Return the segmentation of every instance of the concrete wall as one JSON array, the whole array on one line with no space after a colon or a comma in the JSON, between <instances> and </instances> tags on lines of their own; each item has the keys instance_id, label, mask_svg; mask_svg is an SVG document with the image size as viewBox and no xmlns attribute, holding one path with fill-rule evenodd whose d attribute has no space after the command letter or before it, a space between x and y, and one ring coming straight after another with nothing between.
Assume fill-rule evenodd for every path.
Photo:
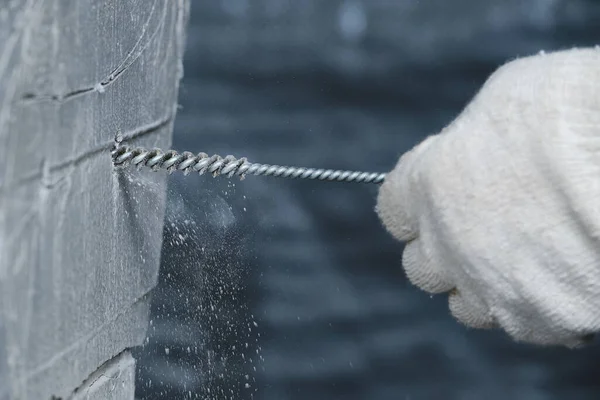
<instances>
[{"instance_id":1,"label":"concrete wall","mask_svg":"<svg viewBox=\"0 0 600 400\"><path fill-rule=\"evenodd\" d=\"M109 152L117 131L132 142L148 146L169 147L176 105L188 4L187 0L160 1L156 0L15 0L0 3L0 399L133 398L134 362L126 349L141 343L146 335L149 295L156 283L159 264L165 197L165 175L148 172L114 171Z\"/></svg>"}]
</instances>

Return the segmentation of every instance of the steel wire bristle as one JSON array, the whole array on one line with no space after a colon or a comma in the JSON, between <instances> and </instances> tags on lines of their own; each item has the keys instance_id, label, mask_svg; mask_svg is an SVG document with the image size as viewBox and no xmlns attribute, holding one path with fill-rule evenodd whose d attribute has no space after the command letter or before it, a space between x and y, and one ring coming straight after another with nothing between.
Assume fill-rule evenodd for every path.
<instances>
[{"instance_id":1,"label":"steel wire bristle","mask_svg":"<svg viewBox=\"0 0 600 400\"><path fill-rule=\"evenodd\" d=\"M246 158L236 158L230 155L223 158L217 155L210 156L205 153L194 154L190 152L179 153L173 150L164 151L158 148L150 149L120 145L120 141L116 141L111 155L115 166L123 167L129 165L133 165L139 168L148 167L155 171L164 169L171 173L175 171L180 171L187 175L192 172L196 172L200 174L210 173L215 177L221 175L231 178L238 175L242 180L248 174L258 176L271 176L295 179L307 179L331 181L366 183L374 183L378 184L384 181L386 174L354 171L308 168L252 163L248 162Z\"/></svg>"}]
</instances>

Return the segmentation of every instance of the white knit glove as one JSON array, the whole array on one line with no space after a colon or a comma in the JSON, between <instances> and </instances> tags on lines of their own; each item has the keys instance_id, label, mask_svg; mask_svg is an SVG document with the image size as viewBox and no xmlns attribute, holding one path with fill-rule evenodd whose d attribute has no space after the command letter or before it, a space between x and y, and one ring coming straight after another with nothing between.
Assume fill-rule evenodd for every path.
<instances>
[{"instance_id":1,"label":"white knit glove","mask_svg":"<svg viewBox=\"0 0 600 400\"><path fill-rule=\"evenodd\" d=\"M498 69L459 117L439 134L430 137L403 156L382 185L379 193L377 211L386 228L398 239L408 242L403 255L403 264L410 282L431 293L449 292L449 309L454 316L468 326L480 328L501 327L517 341L574 347L586 343L600 328L600 49L576 49L515 60Z\"/></svg>"}]
</instances>

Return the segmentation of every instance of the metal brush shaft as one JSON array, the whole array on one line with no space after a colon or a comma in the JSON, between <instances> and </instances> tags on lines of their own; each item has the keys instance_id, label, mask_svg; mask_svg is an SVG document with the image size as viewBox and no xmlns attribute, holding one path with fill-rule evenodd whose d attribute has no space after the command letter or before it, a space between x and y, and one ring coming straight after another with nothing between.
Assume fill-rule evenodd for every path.
<instances>
[{"instance_id":1,"label":"metal brush shaft","mask_svg":"<svg viewBox=\"0 0 600 400\"><path fill-rule=\"evenodd\" d=\"M186 173L196 172L201 175L207 172L211 173L214 177L221 175L231 178L236 175L243 179L247 175L265 176L347 182L368 183L381 183L385 178L386 174L339 170L307 168L251 163L244 158L236 158L229 155L224 158L217 155L210 156L205 153L194 154L190 152L179 153L173 150L164 151L156 148L151 150L140 147L132 147L121 145L117 142L112 153L113 162L115 166L125 166L131 164L138 167L148 167L154 170L164 169L170 172L179 171Z\"/></svg>"}]
</instances>

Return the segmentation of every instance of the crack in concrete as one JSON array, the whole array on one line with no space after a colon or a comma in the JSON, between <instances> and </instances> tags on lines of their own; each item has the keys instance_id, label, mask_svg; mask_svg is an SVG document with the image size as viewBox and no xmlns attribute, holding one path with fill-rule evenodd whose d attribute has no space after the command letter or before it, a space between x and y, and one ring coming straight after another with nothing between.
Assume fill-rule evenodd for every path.
<instances>
[{"instance_id":1,"label":"crack in concrete","mask_svg":"<svg viewBox=\"0 0 600 400\"><path fill-rule=\"evenodd\" d=\"M84 391L91 389L101 380L111 380L118 379L121 374L122 370L115 376L108 376L104 373L125 360L121 360L128 354L130 349L124 349L102 364L87 377L83 381L78 387L73 390L72 394L68 396L65 400L73 400L80 394L84 394Z\"/></svg>"},{"instance_id":2,"label":"crack in concrete","mask_svg":"<svg viewBox=\"0 0 600 400\"><path fill-rule=\"evenodd\" d=\"M114 139L93 147L82 153L71 158L50 166L46 166L42 165L39 171L34 172L19 179L11 185L0 185L0 192L7 190L12 190L32 181L44 178L44 169L47 173L55 172L70 166L75 166L89 158L104 152L112 150L114 143ZM133 130L122 134L124 142L151 134L159 130L173 121L176 109L175 108L172 112L160 119L145 125L140 126Z\"/></svg>"},{"instance_id":3,"label":"crack in concrete","mask_svg":"<svg viewBox=\"0 0 600 400\"><path fill-rule=\"evenodd\" d=\"M127 70L134 64L150 45L158 33L163 27L166 19L167 11L167 3L163 8L163 14L160 21L150 35L147 37L146 32L155 13L155 10L158 0L155 0L149 15L142 27L142 32L137 42L133 47L121 61L107 76L95 85L73 90L63 94L40 94L32 92L23 93L20 97L19 103L24 104L33 104L43 102L53 102L62 103L93 92L103 93L107 87L113 83Z\"/></svg>"},{"instance_id":4,"label":"crack in concrete","mask_svg":"<svg viewBox=\"0 0 600 400\"><path fill-rule=\"evenodd\" d=\"M85 335L82 336L74 342L56 353L45 362L39 365L25 374L24 379L29 380L53 366L56 362L58 360L80 345L81 343L90 341L100 333L108 326L112 324L121 317L127 314L130 310L134 310L141 302L148 300L154 288L154 286L140 296L135 299L128 308L114 315L114 317L104 322Z\"/></svg>"}]
</instances>

